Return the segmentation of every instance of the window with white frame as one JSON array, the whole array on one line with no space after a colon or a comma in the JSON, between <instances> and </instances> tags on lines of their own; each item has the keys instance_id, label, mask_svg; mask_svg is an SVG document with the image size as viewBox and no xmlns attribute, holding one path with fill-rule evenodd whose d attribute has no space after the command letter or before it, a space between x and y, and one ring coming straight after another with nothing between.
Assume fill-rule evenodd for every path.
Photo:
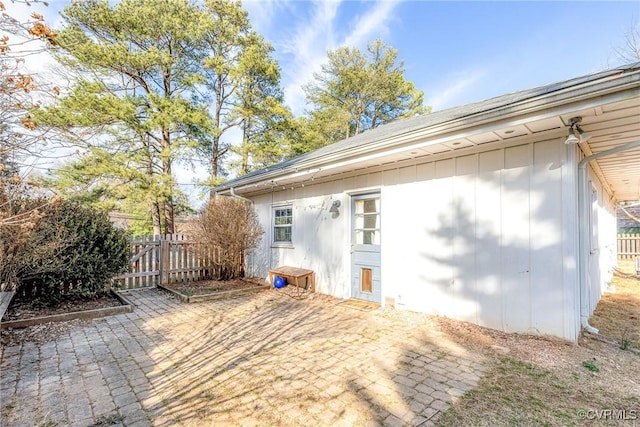
<instances>
[{"instance_id":1,"label":"window with white frame","mask_svg":"<svg viewBox=\"0 0 640 427\"><path fill-rule=\"evenodd\" d=\"M376 197L356 199L354 203L355 210L354 215L354 222L355 244L360 245L380 245L380 197Z\"/></svg>"},{"instance_id":2,"label":"window with white frame","mask_svg":"<svg viewBox=\"0 0 640 427\"><path fill-rule=\"evenodd\" d=\"M292 206L282 206L273 208L273 238L274 244L292 244L292 229L293 223Z\"/></svg>"}]
</instances>

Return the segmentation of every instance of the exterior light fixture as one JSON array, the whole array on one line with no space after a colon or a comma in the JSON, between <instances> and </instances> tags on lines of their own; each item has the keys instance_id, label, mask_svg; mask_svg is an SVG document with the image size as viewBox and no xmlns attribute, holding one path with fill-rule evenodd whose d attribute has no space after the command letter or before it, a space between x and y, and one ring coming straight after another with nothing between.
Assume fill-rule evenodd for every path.
<instances>
[{"instance_id":1,"label":"exterior light fixture","mask_svg":"<svg viewBox=\"0 0 640 427\"><path fill-rule=\"evenodd\" d=\"M576 124L575 128L577 132L579 135L580 142L584 142L588 141L591 137L591 135L583 131L583 130L580 126Z\"/></svg>"},{"instance_id":2,"label":"exterior light fixture","mask_svg":"<svg viewBox=\"0 0 640 427\"><path fill-rule=\"evenodd\" d=\"M338 214L339 212L339 208L341 205L341 204L340 200L334 200L329 210L330 213L334 214Z\"/></svg>"},{"instance_id":3,"label":"exterior light fixture","mask_svg":"<svg viewBox=\"0 0 640 427\"><path fill-rule=\"evenodd\" d=\"M585 142L592 137L582 129L578 124L582 122L582 117L578 116L570 119L569 122L569 132L565 142L567 145Z\"/></svg>"},{"instance_id":4,"label":"exterior light fixture","mask_svg":"<svg viewBox=\"0 0 640 427\"><path fill-rule=\"evenodd\" d=\"M573 131L573 128L570 128L569 133L565 141L565 144L570 145L579 143L580 141L576 136Z\"/></svg>"}]
</instances>

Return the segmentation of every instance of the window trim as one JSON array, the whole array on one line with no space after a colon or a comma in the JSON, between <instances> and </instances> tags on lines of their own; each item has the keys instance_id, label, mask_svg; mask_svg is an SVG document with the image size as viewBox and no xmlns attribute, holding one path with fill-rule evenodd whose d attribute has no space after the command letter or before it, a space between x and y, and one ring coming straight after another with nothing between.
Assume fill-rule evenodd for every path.
<instances>
[{"instance_id":1,"label":"window trim","mask_svg":"<svg viewBox=\"0 0 640 427\"><path fill-rule=\"evenodd\" d=\"M281 205L276 205L272 206L271 225L270 223L272 236L271 237L271 247L293 247L293 224L294 226L293 204L283 204ZM290 208L291 212L291 220L290 224L284 224L276 225L276 212L279 210L285 210ZM276 236L275 232L276 228L290 228L290 241L275 241Z\"/></svg>"}]
</instances>

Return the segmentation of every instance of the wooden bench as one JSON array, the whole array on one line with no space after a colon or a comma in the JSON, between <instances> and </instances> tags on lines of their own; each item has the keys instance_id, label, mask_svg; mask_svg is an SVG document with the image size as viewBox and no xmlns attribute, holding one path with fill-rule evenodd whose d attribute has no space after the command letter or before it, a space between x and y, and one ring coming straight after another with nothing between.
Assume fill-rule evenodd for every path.
<instances>
[{"instance_id":1,"label":"wooden bench","mask_svg":"<svg viewBox=\"0 0 640 427\"><path fill-rule=\"evenodd\" d=\"M269 270L269 281L272 287L274 283L273 281L274 276L279 276L287 279L288 282L296 285L298 293L299 295L301 279L304 279L304 285L306 290L315 291L314 271L312 270L288 266L282 266Z\"/></svg>"}]
</instances>

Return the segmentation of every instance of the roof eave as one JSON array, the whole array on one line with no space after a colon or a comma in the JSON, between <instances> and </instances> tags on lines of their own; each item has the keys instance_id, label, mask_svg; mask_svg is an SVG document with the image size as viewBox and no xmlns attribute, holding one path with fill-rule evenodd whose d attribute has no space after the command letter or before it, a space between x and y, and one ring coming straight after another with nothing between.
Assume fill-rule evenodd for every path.
<instances>
[{"instance_id":1,"label":"roof eave","mask_svg":"<svg viewBox=\"0 0 640 427\"><path fill-rule=\"evenodd\" d=\"M302 180L308 175L310 170L347 158L352 158L374 151L381 151L402 145L418 139L435 138L441 135L458 132L475 127L481 132L482 127L496 122L547 110L557 109L562 106L604 96L637 87L640 79L640 70L636 69L631 72L608 75L595 80L580 83L580 84L512 103L499 106L488 110L480 111L468 115L403 133L336 151L318 158L301 157L299 161L289 161L287 166L274 165L257 174L232 180L215 187L216 194L227 194L233 188L236 193L242 193L242 189L255 189L255 185L267 183L284 176L290 179L298 175Z\"/></svg>"}]
</instances>

